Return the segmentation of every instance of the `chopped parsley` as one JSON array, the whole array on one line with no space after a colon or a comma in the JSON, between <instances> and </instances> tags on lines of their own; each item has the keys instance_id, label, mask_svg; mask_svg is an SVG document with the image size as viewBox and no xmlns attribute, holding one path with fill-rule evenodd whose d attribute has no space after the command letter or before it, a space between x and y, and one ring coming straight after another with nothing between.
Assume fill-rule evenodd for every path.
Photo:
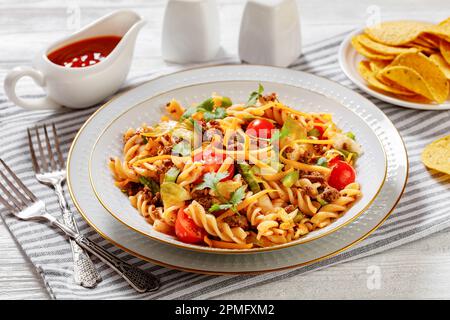
<instances>
[{"instance_id":1,"label":"chopped parsley","mask_svg":"<svg viewBox=\"0 0 450 320\"><path fill-rule=\"evenodd\" d=\"M246 104L246 107L249 107L255 105L258 100L262 95L263 91L264 93L264 88L260 83L257 91L253 91L250 95L248 100Z\"/></svg>"},{"instance_id":2,"label":"chopped parsley","mask_svg":"<svg viewBox=\"0 0 450 320\"><path fill-rule=\"evenodd\" d=\"M209 212L232 209L235 212L237 212L237 206L243 199L245 195L245 186L242 186L232 193L230 200L226 200L218 191L217 184L228 175L228 172L223 172L221 173L206 173L203 178L203 182L196 187L195 190L202 190L206 188L209 188L214 191L214 192L222 203L220 204L214 204L209 208Z\"/></svg>"}]
</instances>

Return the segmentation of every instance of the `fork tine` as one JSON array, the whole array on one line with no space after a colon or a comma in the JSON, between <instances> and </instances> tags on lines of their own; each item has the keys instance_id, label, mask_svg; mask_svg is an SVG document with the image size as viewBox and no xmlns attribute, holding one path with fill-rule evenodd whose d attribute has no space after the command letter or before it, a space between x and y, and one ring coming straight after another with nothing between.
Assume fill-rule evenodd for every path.
<instances>
[{"instance_id":1,"label":"fork tine","mask_svg":"<svg viewBox=\"0 0 450 320\"><path fill-rule=\"evenodd\" d=\"M13 206L5 199L0 195L0 203L2 203L5 207L11 211L18 211L16 210L18 209Z\"/></svg>"},{"instance_id":2,"label":"fork tine","mask_svg":"<svg viewBox=\"0 0 450 320\"><path fill-rule=\"evenodd\" d=\"M6 164L3 160L3 159L0 158L0 162L1 162L8 172L13 178L16 182L29 197L32 201L37 201L37 199L35 195L30 191L10 168Z\"/></svg>"},{"instance_id":3,"label":"fork tine","mask_svg":"<svg viewBox=\"0 0 450 320\"><path fill-rule=\"evenodd\" d=\"M65 165L64 160L60 147L59 139L57 134L56 129L55 123L52 123L53 134L54 138L55 145L60 166L61 166L61 169L64 169Z\"/></svg>"},{"instance_id":4,"label":"fork tine","mask_svg":"<svg viewBox=\"0 0 450 320\"><path fill-rule=\"evenodd\" d=\"M1 183L0 184L0 189L3 191L7 198L11 200L16 207L20 210L25 207L27 202L29 202L29 200L24 197L4 174L0 169L0 175L2 178L6 183L18 197L14 195ZM23 200L23 202L18 199L19 198Z\"/></svg>"},{"instance_id":5,"label":"fork tine","mask_svg":"<svg viewBox=\"0 0 450 320\"><path fill-rule=\"evenodd\" d=\"M50 159L50 163L52 170L56 170L56 163L53 154L51 144L49 138L47 128L45 123L43 127L44 128L44 132L47 149L48 155Z\"/></svg>"},{"instance_id":6,"label":"fork tine","mask_svg":"<svg viewBox=\"0 0 450 320\"><path fill-rule=\"evenodd\" d=\"M37 161L35 152L33 146L32 138L31 137L31 133L29 128L27 128L28 140L30 152L32 160L33 170L34 168L35 173L40 173L40 169Z\"/></svg>"},{"instance_id":7,"label":"fork tine","mask_svg":"<svg viewBox=\"0 0 450 320\"><path fill-rule=\"evenodd\" d=\"M39 151L40 156L41 164L44 170L44 171L48 171L48 167L44 152L39 134L38 128L39 127L35 126L35 131L37 139Z\"/></svg>"}]
</instances>

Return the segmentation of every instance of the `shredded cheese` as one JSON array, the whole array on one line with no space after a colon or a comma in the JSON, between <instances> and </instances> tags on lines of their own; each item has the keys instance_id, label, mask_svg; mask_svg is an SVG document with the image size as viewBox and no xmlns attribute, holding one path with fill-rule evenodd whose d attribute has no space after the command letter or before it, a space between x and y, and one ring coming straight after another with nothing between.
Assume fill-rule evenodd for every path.
<instances>
[{"instance_id":1,"label":"shredded cheese","mask_svg":"<svg viewBox=\"0 0 450 320\"><path fill-rule=\"evenodd\" d=\"M274 192L277 190L269 189L268 190L264 190L257 193L243 200L237 207L237 211L241 210L245 208L253 202L265 194L269 193L270 192ZM226 217L234 215L236 213L232 210L230 209L218 216L217 220L220 221L226 218Z\"/></svg>"},{"instance_id":2,"label":"shredded cheese","mask_svg":"<svg viewBox=\"0 0 450 320\"><path fill-rule=\"evenodd\" d=\"M160 155L162 156L158 156L146 158L139 160L133 163L133 166L140 165L138 164L145 163L152 163L158 160L172 159L172 157L176 158L185 159L190 159L190 157L180 157L169 155Z\"/></svg>"}]
</instances>

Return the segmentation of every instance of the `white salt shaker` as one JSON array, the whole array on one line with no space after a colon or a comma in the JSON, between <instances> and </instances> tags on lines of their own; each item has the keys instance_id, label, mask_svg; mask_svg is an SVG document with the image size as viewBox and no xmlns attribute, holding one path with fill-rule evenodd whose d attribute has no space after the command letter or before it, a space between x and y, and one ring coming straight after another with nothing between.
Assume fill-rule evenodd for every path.
<instances>
[{"instance_id":1,"label":"white salt shaker","mask_svg":"<svg viewBox=\"0 0 450 320\"><path fill-rule=\"evenodd\" d=\"M239 42L239 55L241 60L253 64L258 64L285 67L289 65L297 59L301 53L301 39L299 15L296 0L248 0L244 10L240 29Z\"/></svg>"},{"instance_id":2,"label":"white salt shaker","mask_svg":"<svg viewBox=\"0 0 450 320\"><path fill-rule=\"evenodd\" d=\"M169 0L166 6L163 25L162 40L162 55L164 60L177 63L203 62L214 59L218 54L220 47L220 39L219 12L216 0Z\"/></svg>"}]
</instances>

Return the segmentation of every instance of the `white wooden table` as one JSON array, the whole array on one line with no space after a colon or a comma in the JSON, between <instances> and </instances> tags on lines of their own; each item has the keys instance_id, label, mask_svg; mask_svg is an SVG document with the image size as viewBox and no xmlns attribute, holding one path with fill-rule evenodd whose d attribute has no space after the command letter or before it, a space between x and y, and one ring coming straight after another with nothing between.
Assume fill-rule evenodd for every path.
<instances>
[{"instance_id":1,"label":"white wooden table","mask_svg":"<svg viewBox=\"0 0 450 320\"><path fill-rule=\"evenodd\" d=\"M376 255L275 283L226 295L220 298L229 299L247 299L290 298L294 299L417 298L450 298L450 230L441 232L422 240ZM126 8L135 10L149 21L139 37L130 76L136 76L165 66L160 56L160 35L165 1L155 0L109 0L95 1L87 0L44 0L0 0L0 78L1 84L7 71L16 65L28 65L36 52L42 47L75 29L79 23L83 25L115 9ZM374 0L311 1L299 0L304 44L349 30L358 25L363 25L368 17L375 12L379 12L381 19L429 19L436 21L446 18L450 11L450 3L446 0L412 0L408 1ZM7 230L0 222L0 299L47 299L48 295L40 279ZM240 19L245 0L218 0L221 10L222 44L227 52L236 53Z\"/></svg>"}]
</instances>

